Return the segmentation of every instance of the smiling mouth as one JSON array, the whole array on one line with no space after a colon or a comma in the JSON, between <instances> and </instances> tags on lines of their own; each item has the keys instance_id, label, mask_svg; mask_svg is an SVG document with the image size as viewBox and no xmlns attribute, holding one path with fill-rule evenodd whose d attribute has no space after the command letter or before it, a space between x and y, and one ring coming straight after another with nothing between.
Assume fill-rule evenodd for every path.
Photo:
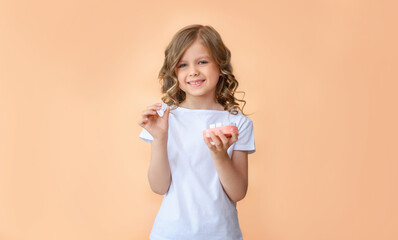
<instances>
[{"instance_id":1,"label":"smiling mouth","mask_svg":"<svg viewBox=\"0 0 398 240\"><path fill-rule=\"evenodd\" d=\"M188 82L189 85L194 86L198 86L202 84L205 80L200 80L196 81L192 81Z\"/></svg>"}]
</instances>

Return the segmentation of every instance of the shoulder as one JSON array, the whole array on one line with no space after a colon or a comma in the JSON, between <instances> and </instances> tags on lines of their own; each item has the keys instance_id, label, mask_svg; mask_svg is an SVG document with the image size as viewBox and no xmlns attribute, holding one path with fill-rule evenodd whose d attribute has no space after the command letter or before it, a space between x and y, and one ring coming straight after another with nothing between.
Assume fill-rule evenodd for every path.
<instances>
[{"instance_id":1,"label":"shoulder","mask_svg":"<svg viewBox=\"0 0 398 240\"><path fill-rule=\"evenodd\" d=\"M253 122L250 118L246 116L239 111L238 110L238 114L235 115L230 113L230 117L235 120L234 121L239 127L239 125L243 125L252 124Z\"/></svg>"}]
</instances>

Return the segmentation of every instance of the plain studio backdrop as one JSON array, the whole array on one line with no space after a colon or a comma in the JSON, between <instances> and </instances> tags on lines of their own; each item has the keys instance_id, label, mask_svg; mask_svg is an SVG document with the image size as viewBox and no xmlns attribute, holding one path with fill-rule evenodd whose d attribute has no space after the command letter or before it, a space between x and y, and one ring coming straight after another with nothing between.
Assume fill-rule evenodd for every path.
<instances>
[{"instance_id":1,"label":"plain studio backdrop","mask_svg":"<svg viewBox=\"0 0 398 240\"><path fill-rule=\"evenodd\" d=\"M157 76L163 61L165 48L175 33L184 26L194 24L211 25L219 32L231 52L235 76L240 83L238 90L244 91L247 104L244 110L254 122L257 153L249 156L249 187L247 197L237 204L239 217L245 240L398 240L398 134L397 5L395 1L356 1L352 0L330 1L133 1L22 1L0 0L0 240L133 240L147 239L162 198L151 192L147 179L147 171L150 159L150 145L137 138L141 130L137 124L142 110L152 103L160 101L160 87Z\"/></svg>"}]
</instances>

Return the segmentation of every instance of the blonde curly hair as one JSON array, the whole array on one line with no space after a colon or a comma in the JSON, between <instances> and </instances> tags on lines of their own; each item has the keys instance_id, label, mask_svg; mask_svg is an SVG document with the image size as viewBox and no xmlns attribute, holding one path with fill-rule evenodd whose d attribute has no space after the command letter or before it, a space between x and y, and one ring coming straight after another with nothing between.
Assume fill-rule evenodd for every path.
<instances>
[{"instance_id":1,"label":"blonde curly hair","mask_svg":"<svg viewBox=\"0 0 398 240\"><path fill-rule=\"evenodd\" d=\"M169 105L179 106L185 99L185 92L179 88L178 81L175 71L179 61L185 51L198 37L208 49L215 61L218 65L221 72L216 88L216 99L224 108L224 109L235 115L238 114L238 110L243 114L243 109L246 103L246 101L242 99L238 99L234 96L238 86L238 82L232 73L231 58L231 52L224 44L218 32L213 27L196 24L184 27L175 34L165 51L165 57L164 62L158 77L161 84L162 101ZM241 108L238 102L244 103Z\"/></svg>"}]
</instances>

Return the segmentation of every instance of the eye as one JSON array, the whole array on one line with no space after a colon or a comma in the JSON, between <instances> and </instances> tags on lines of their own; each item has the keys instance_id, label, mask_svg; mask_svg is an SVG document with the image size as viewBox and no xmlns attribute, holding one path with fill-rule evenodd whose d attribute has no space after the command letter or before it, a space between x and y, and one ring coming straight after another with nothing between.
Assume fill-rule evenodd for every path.
<instances>
[{"instance_id":1,"label":"eye","mask_svg":"<svg viewBox=\"0 0 398 240\"><path fill-rule=\"evenodd\" d=\"M201 61L198 63L209 63L206 61Z\"/></svg>"},{"instance_id":2,"label":"eye","mask_svg":"<svg viewBox=\"0 0 398 240\"><path fill-rule=\"evenodd\" d=\"M177 67L180 68L186 65L187 64L181 64Z\"/></svg>"}]
</instances>

